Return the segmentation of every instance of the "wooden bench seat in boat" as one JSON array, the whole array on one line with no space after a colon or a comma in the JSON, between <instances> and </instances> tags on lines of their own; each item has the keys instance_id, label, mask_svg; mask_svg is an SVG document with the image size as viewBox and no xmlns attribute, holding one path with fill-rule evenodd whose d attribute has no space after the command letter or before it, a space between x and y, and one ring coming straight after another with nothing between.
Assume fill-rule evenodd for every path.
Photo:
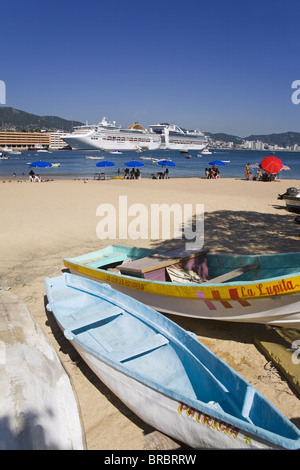
<instances>
[{"instance_id":1,"label":"wooden bench seat in boat","mask_svg":"<svg viewBox=\"0 0 300 470\"><path fill-rule=\"evenodd\" d=\"M155 279L155 274L153 277L153 272L157 272L163 270L163 275L164 279L159 280L165 280L165 268L169 266L180 264L183 268L190 261L195 262L201 258L204 258L206 254L209 250L184 250L181 248L177 248L161 253L156 253L153 255L119 265L117 267L122 274L135 276L138 277Z\"/></svg>"},{"instance_id":2,"label":"wooden bench seat in boat","mask_svg":"<svg viewBox=\"0 0 300 470\"><path fill-rule=\"evenodd\" d=\"M248 271L258 269L260 268L260 265L256 264L249 264L247 265L246 265L231 271L224 274L208 280L207 279L206 283L222 283L230 280L235 278Z\"/></svg>"},{"instance_id":3,"label":"wooden bench seat in boat","mask_svg":"<svg viewBox=\"0 0 300 470\"><path fill-rule=\"evenodd\" d=\"M110 353L110 357L114 360L121 362L127 361L131 359L155 350L169 343L169 340L161 334L155 334L150 336L142 341L139 341L133 344L124 346L118 350L114 350Z\"/></svg>"},{"instance_id":4,"label":"wooden bench seat in boat","mask_svg":"<svg viewBox=\"0 0 300 470\"><path fill-rule=\"evenodd\" d=\"M114 306L107 311L101 312L102 311L95 312L90 315L86 315L85 317L76 319L76 315L79 315L74 313L74 318L71 317L68 322L65 322L66 329L71 331L76 334L81 330L87 330L92 328L96 328L98 326L102 323L109 319L112 319L124 313L124 309Z\"/></svg>"}]
</instances>

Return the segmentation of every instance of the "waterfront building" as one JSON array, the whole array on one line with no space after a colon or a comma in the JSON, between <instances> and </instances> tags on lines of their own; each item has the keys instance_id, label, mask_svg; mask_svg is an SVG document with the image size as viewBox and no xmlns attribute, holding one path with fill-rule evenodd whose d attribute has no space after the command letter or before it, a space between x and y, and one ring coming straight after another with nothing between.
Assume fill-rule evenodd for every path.
<instances>
[{"instance_id":1,"label":"waterfront building","mask_svg":"<svg viewBox=\"0 0 300 470\"><path fill-rule=\"evenodd\" d=\"M39 148L50 149L62 149L68 145L61 139L62 132L20 132L4 131L0 131L0 148L20 149L27 150L35 149Z\"/></svg>"}]
</instances>

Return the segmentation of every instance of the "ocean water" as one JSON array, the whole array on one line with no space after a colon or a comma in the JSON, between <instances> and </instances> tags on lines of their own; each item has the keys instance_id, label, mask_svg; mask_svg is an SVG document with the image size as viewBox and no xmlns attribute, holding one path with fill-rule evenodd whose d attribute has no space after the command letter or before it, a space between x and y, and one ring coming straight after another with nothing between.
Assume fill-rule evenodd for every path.
<instances>
[{"instance_id":1,"label":"ocean water","mask_svg":"<svg viewBox=\"0 0 300 470\"><path fill-rule=\"evenodd\" d=\"M114 162L116 166L106 168L106 175L111 176L122 176L126 161L136 160L145 164L140 169L142 176L150 178L161 170L160 166L150 160L144 160L139 157L152 157L156 159L169 158L175 163L175 167L169 167L169 174L170 178L179 177L205 177L205 168L210 168L209 162L216 160L230 161L225 166L217 165L219 169L221 178L244 178L244 168L247 163L253 164L261 162L263 158L271 154L266 151L234 150L212 150L212 154L197 157L197 151L190 151L191 158L187 159L185 154L182 154L178 151L165 150L147 151L140 153L125 150L122 154L114 155L108 152L60 150L45 153L32 151L24 152L18 155L10 155L9 160L0 160L0 177L13 177L14 172L17 178L27 176L30 170L28 163L41 160L53 163L60 163L60 167L37 168L33 171L45 178L68 178L72 179L85 178L93 178L95 173L104 172L104 168L95 166L100 160L87 159L86 156L101 155L106 160ZM279 151L274 154L284 162L291 170L282 170L279 176L280 180L289 179L300 179L300 152L292 152ZM254 169L252 175L258 170Z\"/></svg>"}]
</instances>

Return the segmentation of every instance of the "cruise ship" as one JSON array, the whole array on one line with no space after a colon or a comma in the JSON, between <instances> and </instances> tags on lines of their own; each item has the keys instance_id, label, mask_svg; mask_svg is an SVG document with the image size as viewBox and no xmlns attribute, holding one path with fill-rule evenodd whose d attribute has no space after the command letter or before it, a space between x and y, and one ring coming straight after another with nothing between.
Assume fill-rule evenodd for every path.
<instances>
[{"instance_id":1,"label":"cruise ship","mask_svg":"<svg viewBox=\"0 0 300 470\"><path fill-rule=\"evenodd\" d=\"M192 150L201 150L207 146L208 142L204 134L197 129L195 130L187 130L180 127L174 124L164 123L149 126L150 130L155 133L161 137L161 149L168 149L185 151Z\"/></svg>"},{"instance_id":2,"label":"cruise ship","mask_svg":"<svg viewBox=\"0 0 300 470\"><path fill-rule=\"evenodd\" d=\"M110 122L104 117L100 123L92 125L85 125L74 127L73 133L65 134L61 138L74 150L107 150L111 151L122 150L154 150L160 148L161 142L161 138L159 134L145 129L142 125L136 123L127 128L117 126L115 121Z\"/></svg>"}]
</instances>

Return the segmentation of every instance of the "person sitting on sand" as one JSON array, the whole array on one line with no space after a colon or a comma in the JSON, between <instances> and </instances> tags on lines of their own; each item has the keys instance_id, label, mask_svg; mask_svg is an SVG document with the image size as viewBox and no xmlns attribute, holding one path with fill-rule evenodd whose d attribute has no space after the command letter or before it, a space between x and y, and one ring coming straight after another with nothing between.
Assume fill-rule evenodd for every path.
<instances>
[{"instance_id":1,"label":"person sitting on sand","mask_svg":"<svg viewBox=\"0 0 300 470\"><path fill-rule=\"evenodd\" d=\"M261 181L263 176L263 174L261 170L259 169L256 173L256 179L257 181Z\"/></svg>"},{"instance_id":2,"label":"person sitting on sand","mask_svg":"<svg viewBox=\"0 0 300 470\"><path fill-rule=\"evenodd\" d=\"M29 173L29 178L30 182L37 182L35 181L39 182L41 181L39 177L37 176L39 175L35 175L35 174L32 169Z\"/></svg>"}]
</instances>

